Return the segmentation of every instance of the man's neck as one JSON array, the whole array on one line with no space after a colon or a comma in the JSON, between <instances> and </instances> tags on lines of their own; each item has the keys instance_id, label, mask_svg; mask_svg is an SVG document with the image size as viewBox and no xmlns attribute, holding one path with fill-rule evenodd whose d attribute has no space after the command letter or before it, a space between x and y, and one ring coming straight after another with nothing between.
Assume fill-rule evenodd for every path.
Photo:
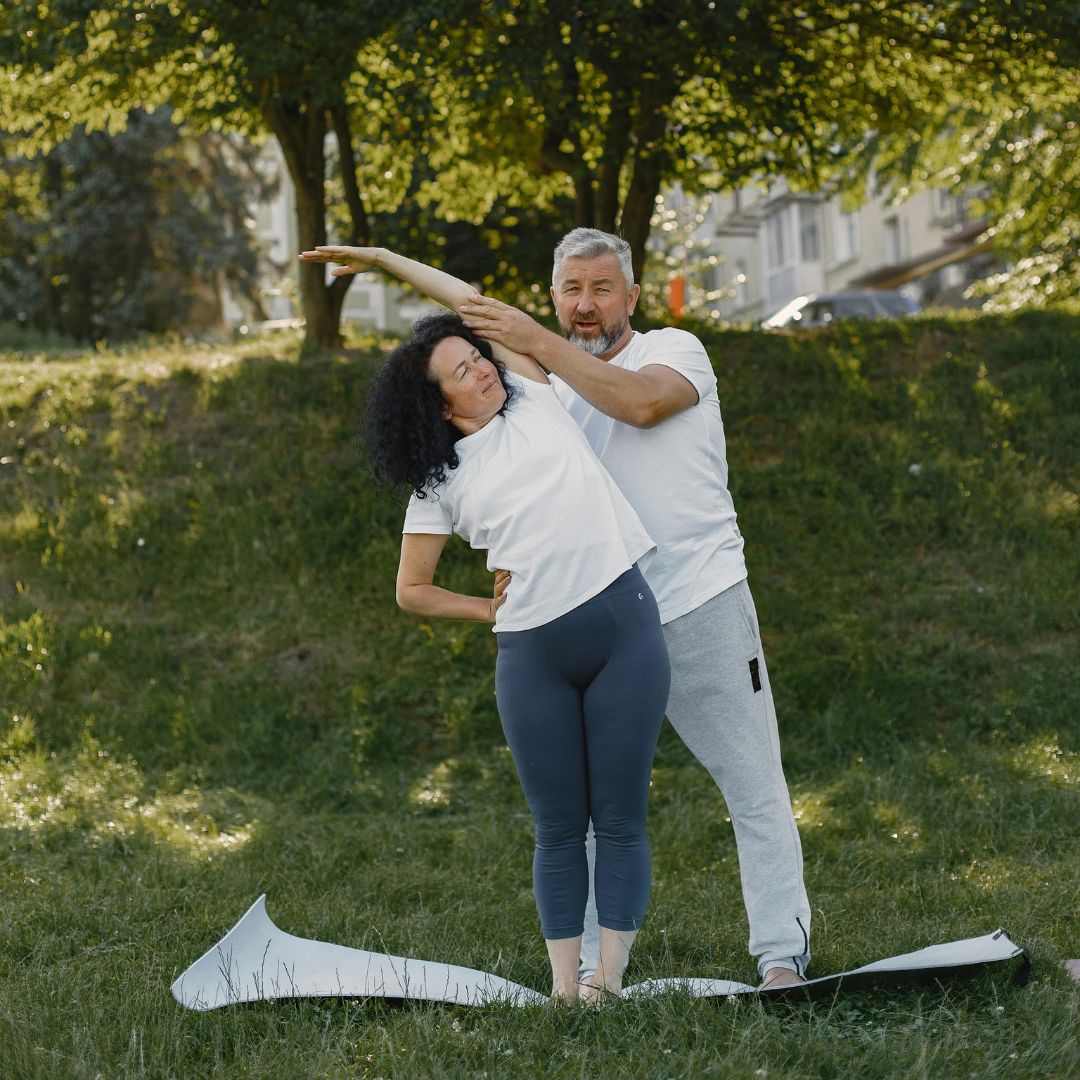
<instances>
[{"instance_id":1,"label":"man's neck","mask_svg":"<svg viewBox=\"0 0 1080 1080\"><path fill-rule=\"evenodd\" d=\"M612 348L599 356L598 358L606 362L611 360L627 347L634 334L633 329L628 325L626 331Z\"/></svg>"}]
</instances>

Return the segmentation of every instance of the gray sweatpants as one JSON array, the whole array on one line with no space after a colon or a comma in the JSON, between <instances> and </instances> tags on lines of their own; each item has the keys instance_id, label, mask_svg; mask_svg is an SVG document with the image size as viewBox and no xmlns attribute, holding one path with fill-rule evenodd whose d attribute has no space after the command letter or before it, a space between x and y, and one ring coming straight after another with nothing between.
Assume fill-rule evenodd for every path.
<instances>
[{"instance_id":1,"label":"gray sweatpants","mask_svg":"<svg viewBox=\"0 0 1080 1080\"><path fill-rule=\"evenodd\" d=\"M811 915L804 886L801 846L782 768L775 710L762 648L756 612L748 583L744 579L684 616L663 626L671 663L671 688L666 715L680 737L717 783L726 802L736 838L743 895L749 922L749 951L757 960L759 973L778 965L804 974L810 959L809 940ZM598 961L599 944L595 910L590 892L582 949L582 969L594 970ZM590 831L588 848L591 869L593 845Z\"/></svg>"}]
</instances>

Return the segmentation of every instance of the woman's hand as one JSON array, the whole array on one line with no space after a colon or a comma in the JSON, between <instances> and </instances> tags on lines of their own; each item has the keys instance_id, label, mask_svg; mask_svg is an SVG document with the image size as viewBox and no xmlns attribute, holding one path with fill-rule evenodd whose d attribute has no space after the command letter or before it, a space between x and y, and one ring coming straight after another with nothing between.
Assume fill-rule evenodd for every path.
<instances>
[{"instance_id":1,"label":"woman's hand","mask_svg":"<svg viewBox=\"0 0 1080 1080\"><path fill-rule=\"evenodd\" d=\"M299 257L303 261L313 263L328 263L332 262L344 264L331 270L331 276L338 277L360 273L372 269L378 264L380 249L372 247L328 246L320 246L312 250L302 252Z\"/></svg>"},{"instance_id":2,"label":"woman's hand","mask_svg":"<svg viewBox=\"0 0 1080 1080\"><path fill-rule=\"evenodd\" d=\"M495 572L493 599L489 602L491 611L490 621L494 623L497 611L506 602L506 590L511 581L511 576L508 571L500 569Z\"/></svg>"}]
</instances>

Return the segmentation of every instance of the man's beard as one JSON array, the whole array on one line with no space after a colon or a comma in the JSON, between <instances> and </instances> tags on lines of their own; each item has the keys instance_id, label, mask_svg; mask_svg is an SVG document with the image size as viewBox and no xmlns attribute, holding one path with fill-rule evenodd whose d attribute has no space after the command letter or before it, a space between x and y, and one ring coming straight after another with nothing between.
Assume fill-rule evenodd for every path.
<instances>
[{"instance_id":1,"label":"man's beard","mask_svg":"<svg viewBox=\"0 0 1080 1080\"><path fill-rule=\"evenodd\" d=\"M628 321L624 319L620 326L613 327L601 321L599 331L595 336L584 338L575 334L573 327L563 328L564 335L570 343L582 349L595 357L600 357L614 347L626 332L628 325Z\"/></svg>"}]
</instances>

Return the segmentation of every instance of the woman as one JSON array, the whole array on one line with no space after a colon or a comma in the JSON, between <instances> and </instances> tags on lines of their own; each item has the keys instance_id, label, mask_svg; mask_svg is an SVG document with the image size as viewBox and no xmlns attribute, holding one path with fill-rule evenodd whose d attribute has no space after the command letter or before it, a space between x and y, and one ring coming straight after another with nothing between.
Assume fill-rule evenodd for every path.
<instances>
[{"instance_id":1,"label":"woman","mask_svg":"<svg viewBox=\"0 0 1080 1080\"><path fill-rule=\"evenodd\" d=\"M601 933L601 964L582 996L619 992L628 954L646 908L652 876L645 827L649 775L669 686L669 667L656 604L636 564L654 545L532 358L493 348L470 332L456 315L445 314L418 321L412 337L391 353L373 386L368 411L376 471L384 480L411 485L397 581L397 603L415 614L493 622L497 636L496 695L500 717L532 815L535 829L534 890L552 969L554 998L572 1000L579 996L577 973L588 882L584 840L591 816L596 838L595 890ZM302 254L305 261L341 263L334 276L380 267L455 310L474 292L465 282L382 249L323 247ZM491 599L452 593L433 584L439 558L451 531L488 553L488 569L500 568Z\"/></svg>"}]
</instances>

